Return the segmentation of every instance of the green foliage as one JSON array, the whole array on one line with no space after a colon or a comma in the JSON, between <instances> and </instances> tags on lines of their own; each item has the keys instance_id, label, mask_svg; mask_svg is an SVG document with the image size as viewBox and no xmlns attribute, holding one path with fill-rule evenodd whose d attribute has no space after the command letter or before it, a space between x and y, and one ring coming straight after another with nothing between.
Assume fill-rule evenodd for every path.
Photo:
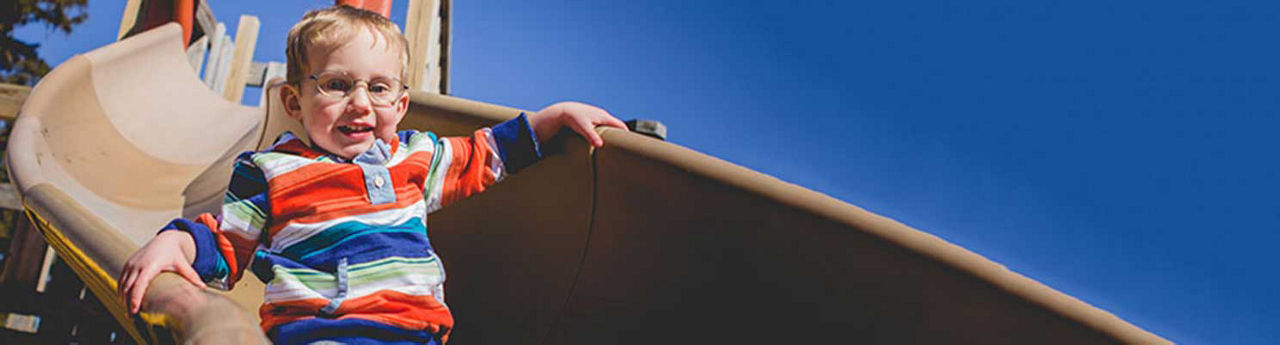
<instances>
[{"instance_id":1,"label":"green foliage","mask_svg":"<svg viewBox=\"0 0 1280 345\"><path fill-rule=\"evenodd\" d=\"M32 23L43 23L51 29L69 34L74 26L86 20L88 16L84 11L88 0L0 0L0 82L27 85L34 85L38 79L49 71L50 67L37 53L38 43L29 43L13 38L13 30L17 27Z\"/></svg>"}]
</instances>

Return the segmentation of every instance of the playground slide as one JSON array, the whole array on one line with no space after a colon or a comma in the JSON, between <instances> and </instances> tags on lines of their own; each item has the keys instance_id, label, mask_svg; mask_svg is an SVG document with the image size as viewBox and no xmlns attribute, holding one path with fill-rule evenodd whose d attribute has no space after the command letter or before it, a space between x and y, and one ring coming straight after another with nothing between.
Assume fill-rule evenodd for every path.
<instances>
[{"instance_id":1,"label":"playground slide","mask_svg":"<svg viewBox=\"0 0 1280 345\"><path fill-rule=\"evenodd\" d=\"M826 196L672 144L614 129L601 129L608 146L596 150L568 134L543 147L549 157L488 191L429 216L432 240L449 269L446 297L458 321L451 343L547 343L551 344L668 343L1168 343L1162 338L938 238ZM177 25L168 25L69 60L45 78L26 101L9 142L8 163L25 207L42 233L137 341L243 343L265 341L255 322L262 284L249 276L230 294L195 289L172 274L161 275L146 295L142 316L128 315L113 292L122 262L171 218L215 210L229 177L231 161L238 152L265 146L281 131L297 126L269 106L265 110L226 102L205 88L187 65ZM458 135L517 115L520 110L415 91L404 127Z\"/></svg>"}]
</instances>

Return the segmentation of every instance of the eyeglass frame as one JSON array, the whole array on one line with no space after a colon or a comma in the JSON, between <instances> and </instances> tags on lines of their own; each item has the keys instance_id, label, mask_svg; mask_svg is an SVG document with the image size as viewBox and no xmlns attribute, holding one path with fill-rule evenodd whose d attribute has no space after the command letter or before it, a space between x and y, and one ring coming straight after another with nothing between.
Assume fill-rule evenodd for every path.
<instances>
[{"instance_id":1,"label":"eyeglass frame","mask_svg":"<svg viewBox=\"0 0 1280 345\"><path fill-rule=\"evenodd\" d=\"M308 79L314 81L316 90L321 95L335 99L341 99L351 97L352 92L357 84L363 82L366 96L372 105L387 106L395 104L396 99L400 98L410 87L398 78L392 78L378 77L373 80L383 79L396 81L400 86L396 95L387 102L383 103L378 102L369 89L371 80L354 78L344 72L323 71L321 72L308 75ZM345 92L345 94L340 96L332 95L325 92L321 85L318 77L323 74L337 74L349 79L352 83L352 89Z\"/></svg>"}]
</instances>

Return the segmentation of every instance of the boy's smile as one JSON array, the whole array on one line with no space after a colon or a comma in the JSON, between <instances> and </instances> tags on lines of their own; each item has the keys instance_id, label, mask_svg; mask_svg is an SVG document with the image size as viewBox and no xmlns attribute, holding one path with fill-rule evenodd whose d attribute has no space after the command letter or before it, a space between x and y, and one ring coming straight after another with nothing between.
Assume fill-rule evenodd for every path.
<instances>
[{"instance_id":1,"label":"boy's smile","mask_svg":"<svg viewBox=\"0 0 1280 345\"><path fill-rule=\"evenodd\" d=\"M313 47L315 52L308 59L310 77L302 80L299 87L291 92L281 93L288 116L301 120L313 146L349 160L370 148L376 138L391 143L396 136L397 125L407 110L408 95L400 90L393 90L399 96L389 102L378 102L369 92L386 92L379 80L398 80L401 70L400 52L388 43L387 39L366 28L356 28L356 33L336 47ZM347 90L344 95L321 92L321 88Z\"/></svg>"}]
</instances>

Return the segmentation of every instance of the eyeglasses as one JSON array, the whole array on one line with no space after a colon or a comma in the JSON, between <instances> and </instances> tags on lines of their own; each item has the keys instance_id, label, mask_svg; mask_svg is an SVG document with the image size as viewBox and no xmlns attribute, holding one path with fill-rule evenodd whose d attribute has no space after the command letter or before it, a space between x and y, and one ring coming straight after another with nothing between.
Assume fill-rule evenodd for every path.
<instances>
[{"instance_id":1,"label":"eyeglasses","mask_svg":"<svg viewBox=\"0 0 1280 345\"><path fill-rule=\"evenodd\" d=\"M318 91L323 95L331 98L340 99L351 95L356 89L356 84L363 82L370 100L372 104L383 106L393 104L403 93L408 87L395 78L384 78L380 77L369 80L357 79L340 72L323 72L307 76L312 80L316 81Z\"/></svg>"}]
</instances>

